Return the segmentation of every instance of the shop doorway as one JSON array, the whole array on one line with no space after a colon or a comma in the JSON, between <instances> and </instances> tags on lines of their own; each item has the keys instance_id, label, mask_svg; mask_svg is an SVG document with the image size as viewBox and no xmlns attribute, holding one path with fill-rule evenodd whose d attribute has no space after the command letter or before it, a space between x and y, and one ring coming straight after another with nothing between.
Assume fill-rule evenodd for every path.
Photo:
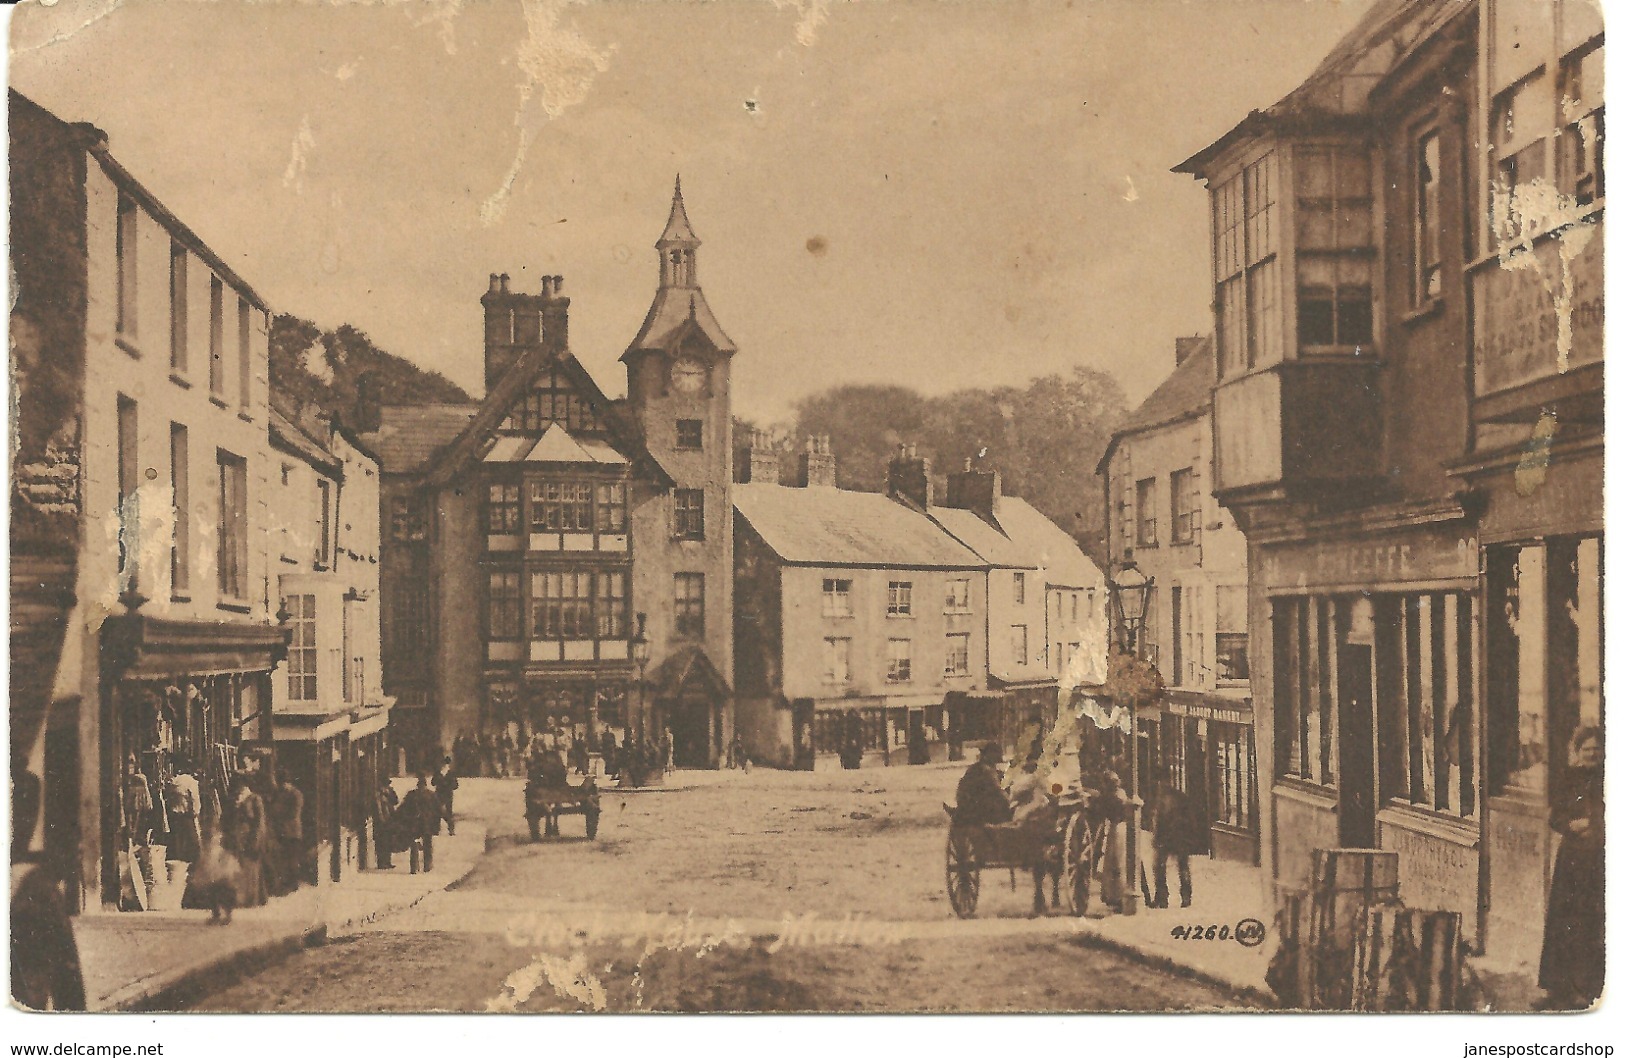
<instances>
[{"instance_id":1,"label":"shop doorway","mask_svg":"<svg viewBox=\"0 0 1625 1058\"><path fill-rule=\"evenodd\" d=\"M1345 643L1337 648L1338 697L1339 843L1346 848L1376 848L1376 776L1374 748L1373 672L1373 649L1369 645Z\"/></svg>"}]
</instances>

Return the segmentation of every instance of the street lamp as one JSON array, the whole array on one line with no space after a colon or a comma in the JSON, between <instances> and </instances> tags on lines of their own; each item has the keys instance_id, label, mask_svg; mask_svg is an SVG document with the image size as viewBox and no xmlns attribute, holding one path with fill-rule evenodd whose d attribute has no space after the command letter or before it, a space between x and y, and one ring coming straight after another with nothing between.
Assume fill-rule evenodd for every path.
<instances>
[{"instance_id":1,"label":"street lamp","mask_svg":"<svg viewBox=\"0 0 1625 1058\"><path fill-rule=\"evenodd\" d=\"M1131 559L1120 566L1116 576L1107 583L1117 618L1120 648L1123 653L1138 660L1142 652L1141 632L1154 579L1145 575ZM1125 864L1128 884L1122 898L1122 913L1126 916L1136 915L1139 907L1139 851L1140 805L1136 702L1132 699L1124 703L1129 715L1128 750L1130 810L1128 824Z\"/></svg>"},{"instance_id":2,"label":"street lamp","mask_svg":"<svg viewBox=\"0 0 1625 1058\"><path fill-rule=\"evenodd\" d=\"M650 643L645 633L646 613L639 611L636 615L636 630L630 641L631 655L638 667L639 678L638 721L637 728L641 737L645 720L644 715L647 708L646 670L650 655Z\"/></svg>"},{"instance_id":3,"label":"street lamp","mask_svg":"<svg viewBox=\"0 0 1625 1058\"><path fill-rule=\"evenodd\" d=\"M1141 653L1139 633L1145 617L1147 605L1154 579L1146 576L1130 559L1121 565L1116 576L1108 585L1116 612L1120 646L1124 652L1137 656Z\"/></svg>"}]
</instances>

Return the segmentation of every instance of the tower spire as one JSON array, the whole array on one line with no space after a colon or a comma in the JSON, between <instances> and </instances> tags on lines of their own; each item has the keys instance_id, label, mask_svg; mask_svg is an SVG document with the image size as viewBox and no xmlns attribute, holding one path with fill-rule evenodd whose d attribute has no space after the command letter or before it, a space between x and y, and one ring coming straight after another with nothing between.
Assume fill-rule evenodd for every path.
<instances>
[{"instance_id":1,"label":"tower spire","mask_svg":"<svg viewBox=\"0 0 1625 1058\"><path fill-rule=\"evenodd\" d=\"M687 217L682 194L680 174L676 178L670 214L665 228L656 245L661 260L660 283L662 287L697 287L695 252L700 244Z\"/></svg>"}]
</instances>

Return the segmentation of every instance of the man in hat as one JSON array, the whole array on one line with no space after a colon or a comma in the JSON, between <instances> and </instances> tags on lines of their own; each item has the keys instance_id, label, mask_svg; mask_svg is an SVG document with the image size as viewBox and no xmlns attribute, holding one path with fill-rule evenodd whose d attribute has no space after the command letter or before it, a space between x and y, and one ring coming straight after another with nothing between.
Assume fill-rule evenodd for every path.
<instances>
[{"instance_id":1,"label":"man in hat","mask_svg":"<svg viewBox=\"0 0 1625 1058\"><path fill-rule=\"evenodd\" d=\"M997 742L988 742L979 751L978 760L967 769L957 786L955 822L962 825L1004 823L1012 819L1012 812L1001 786L997 765L1003 762L1002 749Z\"/></svg>"}]
</instances>

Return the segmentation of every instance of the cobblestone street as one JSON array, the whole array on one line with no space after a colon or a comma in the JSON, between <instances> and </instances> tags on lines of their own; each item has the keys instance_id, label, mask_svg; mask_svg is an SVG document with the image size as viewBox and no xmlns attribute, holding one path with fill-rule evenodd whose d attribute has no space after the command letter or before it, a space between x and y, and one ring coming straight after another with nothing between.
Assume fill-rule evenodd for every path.
<instances>
[{"instance_id":1,"label":"cobblestone street","mask_svg":"<svg viewBox=\"0 0 1625 1058\"><path fill-rule=\"evenodd\" d=\"M578 817L563 819L564 837L533 845L525 832L519 780L466 780L457 813L489 826L488 852L464 880L356 933L298 954L200 1002L202 1010L829 1010L1212 1009L1256 1005L1250 999L1095 946L1064 916L1029 918L1030 883L1019 875L1013 891L1002 872L988 874L977 919L953 919L943 892L944 800L952 800L958 766L843 772L678 772L668 788L608 793L598 842L583 840Z\"/></svg>"}]
</instances>

